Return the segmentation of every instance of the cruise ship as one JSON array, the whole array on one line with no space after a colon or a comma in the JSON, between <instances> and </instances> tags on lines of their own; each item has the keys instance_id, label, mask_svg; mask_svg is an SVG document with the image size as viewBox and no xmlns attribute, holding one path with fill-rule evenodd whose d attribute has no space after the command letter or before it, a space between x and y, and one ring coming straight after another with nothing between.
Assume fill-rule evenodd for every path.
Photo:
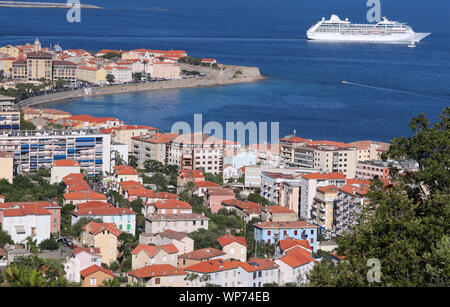
<instances>
[{"instance_id":1,"label":"cruise ship","mask_svg":"<svg viewBox=\"0 0 450 307\"><path fill-rule=\"evenodd\" d=\"M308 39L321 41L354 42L368 42L391 43L408 43L412 44L421 40L432 33L415 33L413 29L405 23L401 23L396 21L391 21L384 17L383 20L375 24L353 24L348 19L342 20L336 15L333 14L329 20L323 19L311 27L307 32Z\"/></svg>"}]
</instances>

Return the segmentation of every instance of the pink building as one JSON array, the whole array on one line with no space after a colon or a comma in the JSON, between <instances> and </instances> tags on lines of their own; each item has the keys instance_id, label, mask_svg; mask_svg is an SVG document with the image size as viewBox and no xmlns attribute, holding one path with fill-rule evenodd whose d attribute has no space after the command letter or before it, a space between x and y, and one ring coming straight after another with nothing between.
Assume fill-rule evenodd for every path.
<instances>
[{"instance_id":1,"label":"pink building","mask_svg":"<svg viewBox=\"0 0 450 307\"><path fill-rule=\"evenodd\" d=\"M210 208L212 213L217 213L222 207L222 202L226 200L233 199L235 199L235 195L232 188L215 188L213 189L209 189L205 195L204 197L204 201L206 205L206 206Z\"/></svg>"}]
</instances>

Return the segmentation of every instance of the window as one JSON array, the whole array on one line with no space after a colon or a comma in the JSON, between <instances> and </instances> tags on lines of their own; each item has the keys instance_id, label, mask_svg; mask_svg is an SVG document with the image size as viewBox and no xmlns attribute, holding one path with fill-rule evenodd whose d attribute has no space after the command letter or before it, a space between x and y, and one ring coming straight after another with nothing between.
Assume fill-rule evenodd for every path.
<instances>
[{"instance_id":1,"label":"window","mask_svg":"<svg viewBox=\"0 0 450 307\"><path fill-rule=\"evenodd\" d=\"M90 284L91 286L95 286L96 284L96 278L91 278L90 280Z\"/></svg>"},{"instance_id":2,"label":"window","mask_svg":"<svg viewBox=\"0 0 450 307\"><path fill-rule=\"evenodd\" d=\"M271 244L271 239L268 239L267 243L270 244Z\"/></svg>"},{"instance_id":3,"label":"window","mask_svg":"<svg viewBox=\"0 0 450 307\"><path fill-rule=\"evenodd\" d=\"M271 235L271 231L269 231L271 230L267 231L267 235L271 236L269 235Z\"/></svg>"},{"instance_id":4,"label":"window","mask_svg":"<svg viewBox=\"0 0 450 307\"><path fill-rule=\"evenodd\" d=\"M158 285L160 284L160 278L155 278L155 284Z\"/></svg>"},{"instance_id":5,"label":"window","mask_svg":"<svg viewBox=\"0 0 450 307\"><path fill-rule=\"evenodd\" d=\"M294 230L294 235L296 236L298 234L298 230Z\"/></svg>"}]
</instances>

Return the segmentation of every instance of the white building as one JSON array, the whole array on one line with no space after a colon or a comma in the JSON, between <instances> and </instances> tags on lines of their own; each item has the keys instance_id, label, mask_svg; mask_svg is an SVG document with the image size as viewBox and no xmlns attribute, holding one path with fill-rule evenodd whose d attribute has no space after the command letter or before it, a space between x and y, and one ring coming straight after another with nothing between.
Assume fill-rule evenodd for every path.
<instances>
[{"instance_id":1,"label":"white building","mask_svg":"<svg viewBox=\"0 0 450 307\"><path fill-rule=\"evenodd\" d=\"M278 266L275 262L270 259L259 258L253 258L246 262L242 262L238 268L238 273L239 279L238 286L243 287L261 287L265 284L278 284L279 272Z\"/></svg>"},{"instance_id":2,"label":"white building","mask_svg":"<svg viewBox=\"0 0 450 307\"><path fill-rule=\"evenodd\" d=\"M16 243L25 243L28 237L30 237L38 243L49 238L52 231L52 213L47 210L43 207L35 203L21 204L14 208L1 211L3 216L1 223L2 230L6 232L10 235L12 240Z\"/></svg>"},{"instance_id":3,"label":"white building","mask_svg":"<svg viewBox=\"0 0 450 307\"><path fill-rule=\"evenodd\" d=\"M198 275L199 277L192 281L188 281L188 286L200 287L205 285L209 283L210 284L218 285L222 287L237 287L239 284L240 277L238 273L239 271L239 263L241 262L235 261L231 262L227 260L219 259L214 259L212 260L204 261L185 268L184 269L186 272L191 274L193 273Z\"/></svg>"},{"instance_id":4,"label":"white building","mask_svg":"<svg viewBox=\"0 0 450 307\"><path fill-rule=\"evenodd\" d=\"M64 261L63 262L65 272L65 276L68 281L77 283L80 282L80 271L84 269L93 265L97 265L101 266L101 256L99 255L100 251L98 248L83 248L77 247L72 250L72 256Z\"/></svg>"},{"instance_id":5,"label":"white building","mask_svg":"<svg viewBox=\"0 0 450 307\"><path fill-rule=\"evenodd\" d=\"M58 183L62 182L62 179L69 174L80 173L80 169L81 169L80 165L77 161L68 159L62 159L64 160L59 160L55 161L52 163L51 174L50 184Z\"/></svg>"},{"instance_id":6,"label":"white building","mask_svg":"<svg viewBox=\"0 0 450 307\"><path fill-rule=\"evenodd\" d=\"M307 283L307 274L311 271L314 266L315 261L312 257L310 253L301 247L297 246L288 250L283 257L276 259L275 262L279 267L280 272L279 277L279 284L282 285L288 283L296 283L298 282L303 283Z\"/></svg>"}]
</instances>

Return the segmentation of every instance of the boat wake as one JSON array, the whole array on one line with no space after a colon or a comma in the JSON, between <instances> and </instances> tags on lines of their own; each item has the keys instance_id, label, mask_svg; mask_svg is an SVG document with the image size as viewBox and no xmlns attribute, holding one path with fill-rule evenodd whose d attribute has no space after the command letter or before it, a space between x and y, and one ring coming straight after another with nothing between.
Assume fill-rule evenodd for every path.
<instances>
[{"instance_id":1,"label":"boat wake","mask_svg":"<svg viewBox=\"0 0 450 307\"><path fill-rule=\"evenodd\" d=\"M348 85L356 86L361 87L368 88L385 91L396 93L404 94L427 98L439 100L443 101L447 101L448 100L439 97L431 96L413 92L395 89L382 87L375 86L359 83L353 82L349 82L343 79L342 83Z\"/></svg>"}]
</instances>

